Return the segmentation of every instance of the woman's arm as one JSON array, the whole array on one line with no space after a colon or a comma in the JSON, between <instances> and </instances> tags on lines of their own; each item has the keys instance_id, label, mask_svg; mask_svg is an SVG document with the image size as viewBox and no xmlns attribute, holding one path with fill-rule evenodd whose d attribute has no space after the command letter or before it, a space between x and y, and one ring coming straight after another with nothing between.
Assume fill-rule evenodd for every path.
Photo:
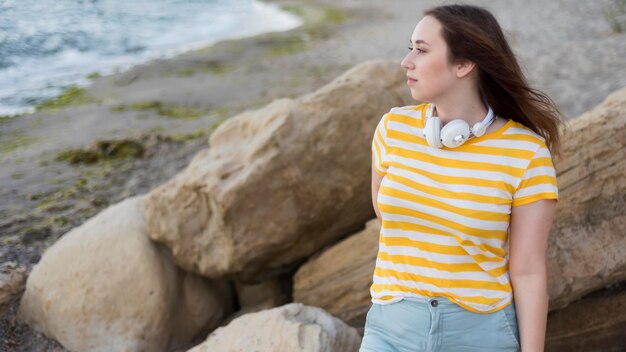
<instances>
[{"instance_id":1,"label":"woman's arm","mask_svg":"<svg viewBox=\"0 0 626 352\"><path fill-rule=\"evenodd\" d=\"M522 352L539 352L544 350L548 308L547 269L546 263L548 238L555 214L557 202L553 199L543 199L524 205L512 207L509 249L509 272L512 284L518 322Z\"/></svg>"},{"instance_id":2,"label":"woman's arm","mask_svg":"<svg viewBox=\"0 0 626 352\"><path fill-rule=\"evenodd\" d=\"M377 201L377 197L381 182L385 175L381 175L376 171L374 155L372 153L371 179L372 181L371 185L372 201L375 212L378 219L382 224L382 220L378 206Z\"/></svg>"}]
</instances>

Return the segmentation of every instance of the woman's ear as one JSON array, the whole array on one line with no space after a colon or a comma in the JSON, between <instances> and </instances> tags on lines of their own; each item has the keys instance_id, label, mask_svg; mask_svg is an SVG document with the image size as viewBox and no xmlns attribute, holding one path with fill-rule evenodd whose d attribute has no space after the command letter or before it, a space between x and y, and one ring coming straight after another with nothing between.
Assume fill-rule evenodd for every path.
<instances>
[{"instance_id":1,"label":"woman's ear","mask_svg":"<svg viewBox=\"0 0 626 352\"><path fill-rule=\"evenodd\" d=\"M457 77L462 78L470 74L474 68L476 66L474 62L468 60L464 60L456 64L455 68Z\"/></svg>"}]
</instances>

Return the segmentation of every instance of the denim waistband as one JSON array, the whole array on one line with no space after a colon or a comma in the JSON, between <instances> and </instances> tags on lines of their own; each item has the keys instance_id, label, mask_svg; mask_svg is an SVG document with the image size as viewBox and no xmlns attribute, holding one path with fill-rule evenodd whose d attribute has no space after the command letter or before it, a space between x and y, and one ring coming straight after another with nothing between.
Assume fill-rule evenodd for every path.
<instances>
[{"instance_id":1,"label":"denim waistband","mask_svg":"<svg viewBox=\"0 0 626 352\"><path fill-rule=\"evenodd\" d=\"M404 300L428 304L429 303L436 300L437 301L439 305L452 306L458 306L458 304L454 302L450 299L448 297L442 296L427 297L425 296L407 296L403 297L403 301Z\"/></svg>"}]
</instances>

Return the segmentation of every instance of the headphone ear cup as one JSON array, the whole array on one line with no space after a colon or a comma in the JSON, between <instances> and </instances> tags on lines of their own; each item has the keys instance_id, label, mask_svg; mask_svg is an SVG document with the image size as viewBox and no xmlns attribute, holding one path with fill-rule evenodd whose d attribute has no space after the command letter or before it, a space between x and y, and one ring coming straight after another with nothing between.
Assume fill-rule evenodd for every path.
<instances>
[{"instance_id":1,"label":"headphone ear cup","mask_svg":"<svg viewBox=\"0 0 626 352\"><path fill-rule=\"evenodd\" d=\"M482 123L483 122L477 122L472 128L472 132L476 137L480 137L485 134L487 126Z\"/></svg>"},{"instance_id":2,"label":"headphone ear cup","mask_svg":"<svg viewBox=\"0 0 626 352\"><path fill-rule=\"evenodd\" d=\"M440 135L440 139L442 144L449 148L455 148L461 145L469 138L470 134L470 128L466 121L460 119L456 119L447 123L441 130Z\"/></svg>"},{"instance_id":3,"label":"headphone ear cup","mask_svg":"<svg viewBox=\"0 0 626 352\"><path fill-rule=\"evenodd\" d=\"M424 133L428 144L433 147L440 148L443 146L440 139L441 122L438 117L431 117L426 119L426 121L424 129Z\"/></svg>"}]
</instances>

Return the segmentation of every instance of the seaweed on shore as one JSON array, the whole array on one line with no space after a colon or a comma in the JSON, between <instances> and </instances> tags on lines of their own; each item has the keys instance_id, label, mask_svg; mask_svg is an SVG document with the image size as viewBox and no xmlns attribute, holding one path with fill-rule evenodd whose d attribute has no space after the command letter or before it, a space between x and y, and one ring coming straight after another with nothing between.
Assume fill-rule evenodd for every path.
<instances>
[{"instance_id":1,"label":"seaweed on shore","mask_svg":"<svg viewBox=\"0 0 626 352\"><path fill-rule=\"evenodd\" d=\"M197 129L197 130L187 133L177 133L165 136L164 135L164 139L169 140L175 142L184 142L190 140L206 137L206 132L202 129Z\"/></svg>"},{"instance_id":2,"label":"seaweed on shore","mask_svg":"<svg viewBox=\"0 0 626 352\"><path fill-rule=\"evenodd\" d=\"M167 105L159 101L141 101L126 105L116 105L111 108L112 111L141 110L151 110L156 111L157 115L172 118L190 119L193 120L197 119L202 115L202 111L193 107L177 106Z\"/></svg>"},{"instance_id":3,"label":"seaweed on shore","mask_svg":"<svg viewBox=\"0 0 626 352\"><path fill-rule=\"evenodd\" d=\"M93 98L88 96L85 89L74 86L70 86L60 95L54 98L49 99L45 100L39 104L35 107L37 111L48 110L52 110L72 105L78 105L97 101Z\"/></svg>"},{"instance_id":4,"label":"seaweed on shore","mask_svg":"<svg viewBox=\"0 0 626 352\"><path fill-rule=\"evenodd\" d=\"M102 160L109 159L134 158L139 158L143 156L146 148L140 143L131 139L122 139L120 140L104 140L96 141L89 149L71 149L61 152L57 155L56 160L61 161L66 161L72 164L80 164L78 163L91 164Z\"/></svg>"},{"instance_id":5,"label":"seaweed on shore","mask_svg":"<svg viewBox=\"0 0 626 352\"><path fill-rule=\"evenodd\" d=\"M343 10L329 5L321 6L308 6L284 4L280 7L285 11L290 12L301 18L304 23L301 28L291 31L275 33L267 33L258 36L258 43L267 47L267 53L271 56L289 55L305 49L310 41L328 37L328 32L327 25L338 24L342 23L347 20L347 15Z\"/></svg>"},{"instance_id":6,"label":"seaweed on shore","mask_svg":"<svg viewBox=\"0 0 626 352\"><path fill-rule=\"evenodd\" d=\"M190 67L179 69L173 72L175 75L181 77L186 77L195 75L199 71L200 71L206 74L221 75L226 73L234 69L233 65L229 65L224 62L220 60L201 60L203 61L196 62ZM168 71L162 75L169 75Z\"/></svg>"},{"instance_id":7,"label":"seaweed on shore","mask_svg":"<svg viewBox=\"0 0 626 352\"><path fill-rule=\"evenodd\" d=\"M27 135L22 129L18 129L11 134L10 138L0 143L0 151L4 154L9 153L17 149L31 144L37 141L38 138L31 136Z\"/></svg>"},{"instance_id":8,"label":"seaweed on shore","mask_svg":"<svg viewBox=\"0 0 626 352\"><path fill-rule=\"evenodd\" d=\"M611 4L604 7L603 12L605 17L614 33L623 33L626 29L626 0L613 0Z\"/></svg>"}]
</instances>

